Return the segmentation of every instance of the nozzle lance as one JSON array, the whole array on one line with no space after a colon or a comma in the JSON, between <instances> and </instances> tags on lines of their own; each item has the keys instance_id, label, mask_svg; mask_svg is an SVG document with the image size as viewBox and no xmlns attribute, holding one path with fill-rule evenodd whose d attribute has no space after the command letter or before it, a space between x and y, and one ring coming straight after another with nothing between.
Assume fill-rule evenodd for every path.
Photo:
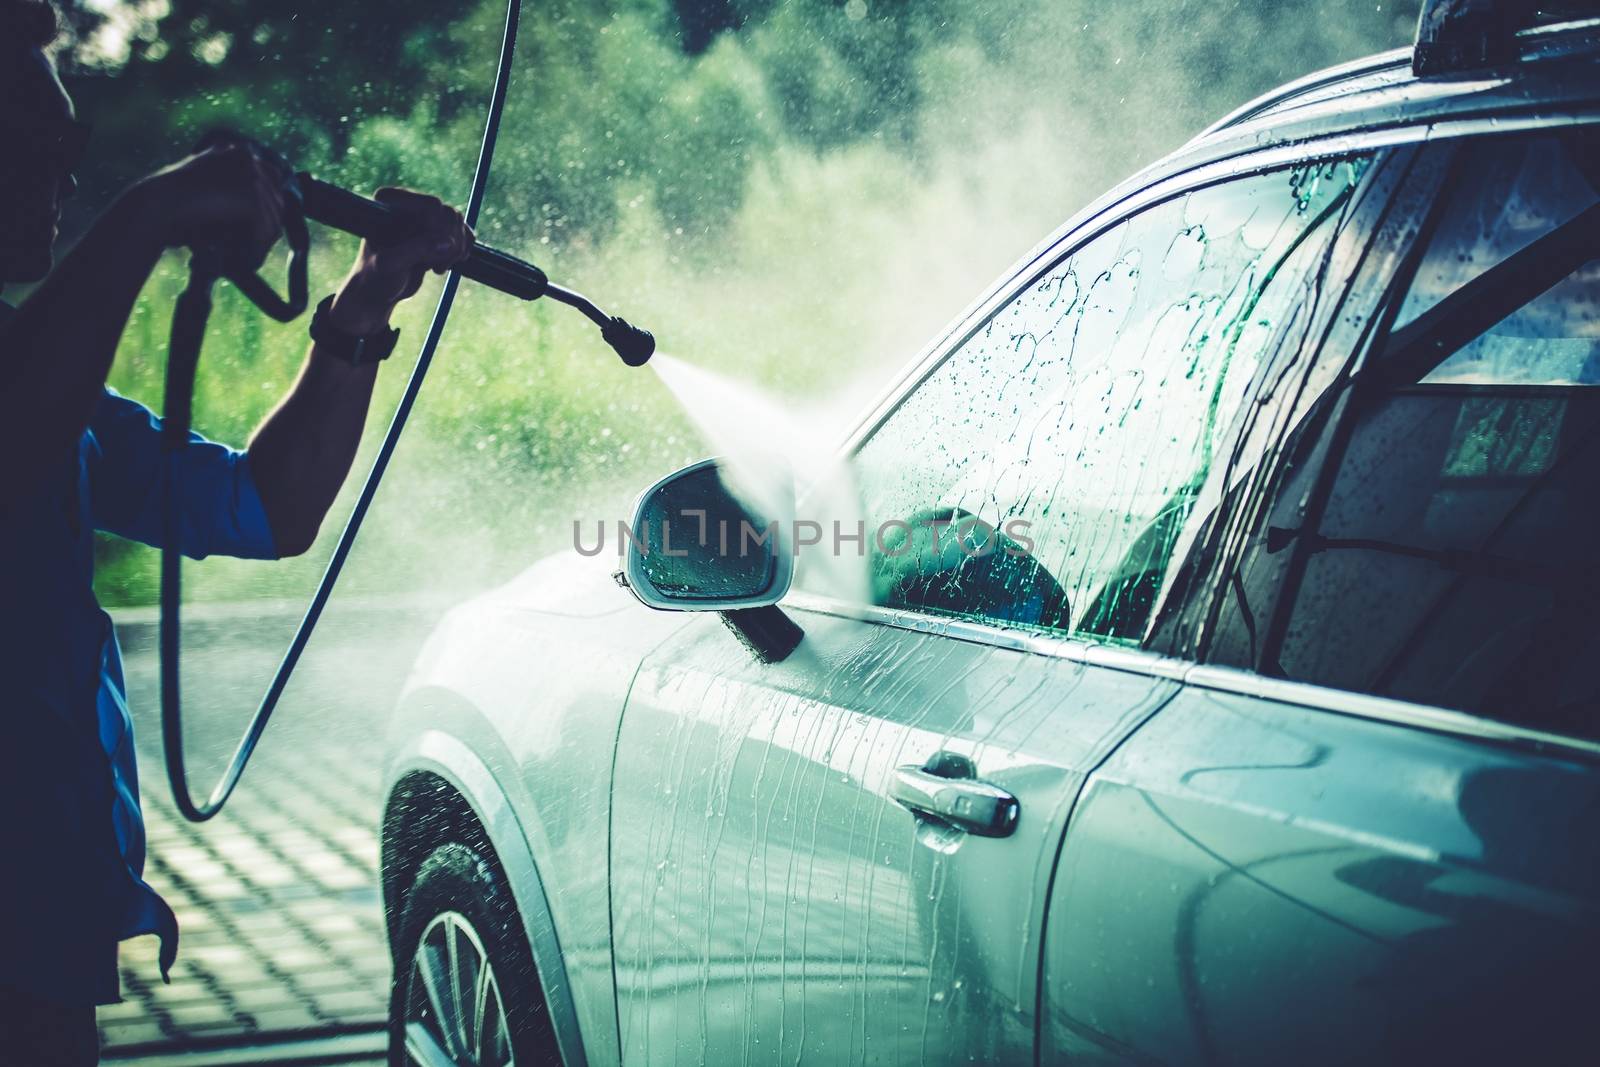
<instances>
[{"instance_id":1,"label":"nozzle lance","mask_svg":"<svg viewBox=\"0 0 1600 1067\"><path fill-rule=\"evenodd\" d=\"M542 269L507 253L477 243L457 269L461 275L524 300L549 298L580 310L601 329L603 338L629 367L643 366L656 349L652 333L634 326L619 317L608 315L581 293L551 283ZM405 225L385 205L317 179L305 172L295 176L306 217L362 237L382 237L394 234L397 226Z\"/></svg>"},{"instance_id":2,"label":"nozzle lance","mask_svg":"<svg viewBox=\"0 0 1600 1067\"><path fill-rule=\"evenodd\" d=\"M655 352L655 339L649 331L632 325L620 317L614 315L602 329L602 337L629 367L643 366Z\"/></svg>"}]
</instances>

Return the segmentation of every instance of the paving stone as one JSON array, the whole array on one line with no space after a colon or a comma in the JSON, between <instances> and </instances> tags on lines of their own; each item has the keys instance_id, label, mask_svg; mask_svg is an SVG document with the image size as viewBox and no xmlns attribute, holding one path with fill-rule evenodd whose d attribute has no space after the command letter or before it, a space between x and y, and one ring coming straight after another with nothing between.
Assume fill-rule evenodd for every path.
<instances>
[{"instance_id":1,"label":"paving stone","mask_svg":"<svg viewBox=\"0 0 1600 1067\"><path fill-rule=\"evenodd\" d=\"M218 929L219 925L215 917L208 909L190 907L186 914L188 919L182 930L182 936L187 940L192 940L197 934L208 933Z\"/></svg>"},{"instance_id":2,"label":"paving stone","mask_svg":"<svg viewBox=\"0 0 1600 1067\"><path fill-rule=\"evenodd\" d=\"M253 1014L253 1028L262 1032L274 1032L299 1030L326 1025L328 1020L318 1015L309 1004L299 1004L292 1006Z\"/></svg>"},{"instance_id":3,"label":"paving stone","mask_svg":"<svg viewBox=\"0 0 1600 1067\"><path fill-rule=\"evenodd\" d=\"M103 1024L99 1028L102 1047L111 1047L148 1044L162 1041L167 1036L158 1022L148 1018Z\"/></svg>"},{"instance_id":4,"label":"paving stone","mask_svg":"<svg viewBox=\"0 0 1600 1067\"><path fill-rule=\"evenodd\" d=\"M249 949L244 945L234 942L196 945L188 947L188 955L195 961L214 969L223 968L247 962L250 958Z\"/></svg>"},{"instance_id":5,"label":"paving stone","mask_svg":"<svg viewBox=\"0 0 1600 1067\"><path fill-rule=\"evenodd\" d=\"M208 850L194 846L177 846L164 849L157 862L160 866L192 871L213 863L212 855Z\"/></svg>"},{"instance_id":6,"label":"paving stone","mask_svg":"<svg viewBox=\"0 0 1600 1067\"><path fill-rule=\"evenodd\" d=\"M226 1024L234 1021L236 1013L225 1005L214 1002L172 1005L165 1013L173 1025L187 1029L218 1024Z\"/></svg>"},{"instance_id":7,"label":"paving stone","mask_svg":"<svg viewBox=\"0 0 1600 1067\"><path fill-rule=\"evenodd\" d=\"M260 841L252 837L241 836L217 842L217 850L229 866L237 870L257 871L261 865L274 859L274 853Z\"/></svg>"},{"instance_id":8,"label":"paving stone","mask_svg":"<svg viewBox=\"0 0 1600 1067\"><path fill-rule=\"evenodd\" d=\"M273 859L249 869L249 880L252 885L268 888L292 884L299 876L289 864Z\"/></svg>"},{"instance_id":9,"label":"paving stone","mask_svg":"<svg viewBox=\"0 0 1600 1067\"><path fill-rule=\"evenodd\" d=\"M323 993L349 990L352 984L349 969L336 966L327 970L303 972L295 975L294 983L297 988L313 993Z\"/></svg>"},{"instance_id":10,"label":"paving stone","mask_svg":"<svg viewBox=\"0 0 1600 1067\"><path fill-rule=\"evenodd\" d=\"M214 985L222 991L257 983L283 982L282 973L269 961L252 961L247 963L233 965L209 976Z\"/></svg>"},{"instance_id":11,"label":"paving stone","mask_svg":"<svg viewBox=\"0 0 1600 1067\"><path fill-rule=\"evenodd\" d=\"M255 1033L259 1028L252 1017L242 1015L236 1015L224 1020L187 1024L183 1030L185 1038L198 1037L230 1037L245 1033Z\"/></svg>"},{"instance_id":12,"label":"paving stone","mask_svg":"<svg viewBox=\"0 0 1600 1067\"><path fill-rule=\"evenodd\" d=\"M145 1021L149 1014L148 1008L142 1003L136 1000L125 1000L121 1003L101 1006L96 1009L96 1021L103 1027L109 1024L133 1021Z\"/></svg>"},{"instance_id":13,"label":"paving stone","mask_svg":"<svg viewBox=\"0 0 1600 1067\"><path fill-rule=\"evenodd\" d=\"M288 949L274 953L273 960L276 965L289 972L297 972L308 969L325 967L333 963L333 958L324 949L309 947L304 948Z\"/></svg>"},{"instance_id":14,"label":"paving stone","mask_svg":"<svg viewBox=\"0 0 1600 1067\"><path fill-rule=\"evenodd\" d=\"M363 974L383 976L386 980L392 969L392 962L387 952L375 953L365 955L345 956L346 966Z\"/></svg>"},{"instance_id":15,"label":"paving stone","mask_svg":"<svg viewBox=\"0 0 1600 1067\"><path fill-rule=\"evenodd\" d=\"M214 901L252 895L252 891L240 880L228 878L219 878L203 883L204 896L208 899Z\"/></svg>"},{"instance_id":16,"label":"paving stone","mask_svg":"<svg viewBox=\"0 0 1600 1067\"><path fill-rule=\"evenodd\" d=\"M365 1015L380 1013L386 1009L386 999L373 990L365 989L354 989L314 995L313 1000L319 1010L325 1014L335 1016L352 1014Z\"/></svg>"},{"instance_id":17,"label":"paving stone","mask_svg":"<svg viewBox=\"0 0 1600 1067\"><path fill-rule=\"evenodd\" d=\"M352 965L357 965L361 960L370 958L375 966L387 967L389 963L389 955L387 949L374 944L372 933L366 931L337 935L328 939L326 945L330 952L342 959L352 961Z\"/></svg>"},{"instance_id":18,"label":"paving stone","mask_svg":"<svg viewBox=\"0 0 1600 1067\"><path fill-rule=\"evenodd\" d=\"M320 879L323 885L331 889L347 889L359 887L368 884L369 879L364 873L351 866L346 866L335 871L324 871Z\"/></svg>"},{"instance_id":19,"label":"paving stone","mask_svg":"<svg viewBox=\"0 0 1600 1067\"><path fill-rule=\"evenodd\" d=\"M163 1008L198 1003L210 1003L218 999L216 990L211 985L195 982L176 982L159 987L159 1001Z\"/></svg>"},{"instance_id":20,"label":"paving stone","mask_svg":"<svg viewBox=\"0 0 1600 1067\"><path fill-rule=\"evenodd\" d=\"M242 988L236 987L230 990L233 1005L238 1011L251 1014L295 1005L302 1002L303 996L282 982ZM341 980L348 983L348 975L336 975Z\"/></svg>"},{"instance_id":21,"label":"paving stone","mask_svg":"<svg viewBox=\"0 0 1600 1067\"><path fill-rule=\"evenodd\" d=\"M226 916L227 924L235 930L262 936L289 928L291 922L281 909L257 899L229 901L226 906L217 909L217 913Z\"/></svg>"},{"instance_id":22,"label":"paving stone","mask_svg":"<svg viewBox=\"0 0 1600 1067\"><path fill-rule=\"evenodd\" d=\"M245 938L254 952L270 954L285 949L304 947L312 943L313 938L299 923L286 923L281 927L257 932Z\"/></svg>"},{"instance_id":23,"label":"paving stone","mask_svg":"<svg viewBox=\"0 0 1600 1067\"><path fill-rule=\"evenodd\" d=\"M325 890L309 882L300 881L274 889L270 895L272 900L279 903L305 899L321 895Z\"/></svg>"},{"instance_id":24,"label":"paving stone","mask_svg":"<svg viewBox=\"0 0 1600 1067\"><path fill-rule=\"evenodd\" d=\"M309 922L314 919L329 915L348 914L349 910L337 896L330 895L291 901L283 906L283 912L301 922Z\"/></svg>"},{"instance_id":25,"label":"paving stone","mask_svg":"<svg viewBox=\"0 0 1600 1067\"><path fill-rule=\"evenodd\" d=\"M237 939L235 935L215 922L204 924L186 923L181 930L181 945L187 956L191 954L194 949L233 945Z\"/></svg>"},{"instance_id":26,"label":"paving stone","mask_svg":"<svg viewBox=\"0 0 1600 1067\"><path fill-rule=\"evenodd\" d=\"M208 860L204 861L190 861L186 862L168 859L182 872L182 877L185 882L192 885L209 883L227 879L230 871L223 864Z\"/></svg>"}]
</instances>

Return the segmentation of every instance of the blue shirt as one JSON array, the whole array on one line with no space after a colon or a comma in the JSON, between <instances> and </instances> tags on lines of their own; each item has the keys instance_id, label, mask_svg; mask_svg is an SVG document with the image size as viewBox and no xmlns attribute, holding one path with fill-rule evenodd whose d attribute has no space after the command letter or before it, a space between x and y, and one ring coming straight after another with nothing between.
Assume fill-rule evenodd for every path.
<instances>
[{"instance_id":1,"label":"blue shirt","mask_svg":"<svg viewBox=\"0 0 1600 1067\"><path fill-rule=\"evenodd\" d=\"M160 420L146 408L107 389L75 450L55 458L56 470L23 500L5 502L0 517L0 545L7 574L0 606L6 632L0 646L6 692L0 711L0 849L6 869L0 875L0 980L67 1003L111 1003L119 999L116 942L145 932L160 935L163 974L176 956L177 926L170 908L144 881L145 840L132 731L115 632L92 594L94 529L159 546L164 470ZM222 554L251 558L277 558L272 534L245 455L192 434L182 455L181 552L193 558Z\"/></svg>"}]
</instances>

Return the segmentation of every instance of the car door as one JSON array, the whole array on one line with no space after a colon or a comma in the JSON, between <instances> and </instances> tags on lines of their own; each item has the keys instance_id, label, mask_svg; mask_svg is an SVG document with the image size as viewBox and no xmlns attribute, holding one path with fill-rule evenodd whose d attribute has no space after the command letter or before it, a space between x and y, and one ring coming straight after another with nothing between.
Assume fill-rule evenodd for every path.
<instances>
[{"instance_id":1,"label":"car door","mask_svg":"<svg viewBox=\"0 0 1600 1067\"><path fill-rule=\"evenodd\" d=\"M1178 664L1140 651L1208 473L1229 450L1241 396L1279 348L1311 344L1345 293L1341 282L1368 235L1350 223L1379 165L1368 155L1281 167L1220 182L1194 175L1148 193L1139 211L1092 227L995 303L867 433L843 470L802 508L823 536L801 559L800 590L783 603L807 635L785 662L759 664L712 618L699 618L646 658L625 707L613 778L611 900L621 1046L628 1062L1030 1062L1034 1056L1041 930L1065 819L1087 775L1177 690Z\"/></svg>"},{"instance_id":2,"label":"car door","mask_svg":"<svg viewBox=\"0 0 1600 1067\"><path fill-rule=\"evenodd\" d=\"M1348 345L1324 348L1315 399L1270 453L1282 460L1241 498L1239 530L1215 567L1223 594L1193 614L1210 665L1190 672L1183 690L1090 778L1071 820L1050 905L1045 961L1044 1057L1047 1061L1224 1063L1590 1062L1592 971L1600 936L1600 630L1594 616L1593 530L1600 515L1593 473L1600 460L1600 277L1592 263L1600 221L1595 127L1430 146L1418 166L1443 178L1414 247L1392 276L1362 362L1347 361Z\"/></svg>"}]
</instances>

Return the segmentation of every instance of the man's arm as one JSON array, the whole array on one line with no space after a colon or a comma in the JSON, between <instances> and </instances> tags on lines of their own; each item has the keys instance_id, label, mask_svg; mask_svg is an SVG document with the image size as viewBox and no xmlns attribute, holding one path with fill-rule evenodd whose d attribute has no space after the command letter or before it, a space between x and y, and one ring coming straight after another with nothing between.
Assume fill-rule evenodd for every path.
<instances>
[{"instance_id":1,"label":"man's arm","mask_svg":"<svg viewBox=\"0 0 1600 1067\"><path fill-rule=\"evenodd\" d=\"M281 199L275 183L250 154L240 149L218 149L196 155L135 185L100 217L56 270L20 305L7 330L0 378L12 403L0 427L0 500L13 501L30 488L84 432L99 402L126 320L144 283L165 247L205 239L236 241L252 251L265 249L278 236Z\"/></svg>"},{"instance_id":2,"label":"man's arm","mask_svg":"<svg viewBox=\"0 0 1600 1067\"><path fill-rule=\"evenodd\" d=\"M15 500L34 485L45 465L64 453L81 436L99 400L120 337L133 303L164 247L151 231L151 219L130 196L120 199L96 223L43 284L18 309L7 332L5 381L10 413L0 424L0 453L9 459L0 469L5 500Z\"/></svg>"},{"instance_id":3,"label":"man's arm","mask_svg":"<svg viewBox=\"0 0 1600 1067\"><path fill-rule=\"evenodd\" d=\"M377 371L376 365L355 366L313 345L292 390L256 431L248 450L250 468L281 556L297 555L309 549L352 464L358 447ZM442 273L469 254L474 239L459 213L434 198L401 190L384 189L377 195L391 210L414 220L409 236L397 242L363 242L357 261L329 308L329 326L352 337L364 337L385 328L395 304L416 292L427 269Z\"/></svg>"}]
</instances>

